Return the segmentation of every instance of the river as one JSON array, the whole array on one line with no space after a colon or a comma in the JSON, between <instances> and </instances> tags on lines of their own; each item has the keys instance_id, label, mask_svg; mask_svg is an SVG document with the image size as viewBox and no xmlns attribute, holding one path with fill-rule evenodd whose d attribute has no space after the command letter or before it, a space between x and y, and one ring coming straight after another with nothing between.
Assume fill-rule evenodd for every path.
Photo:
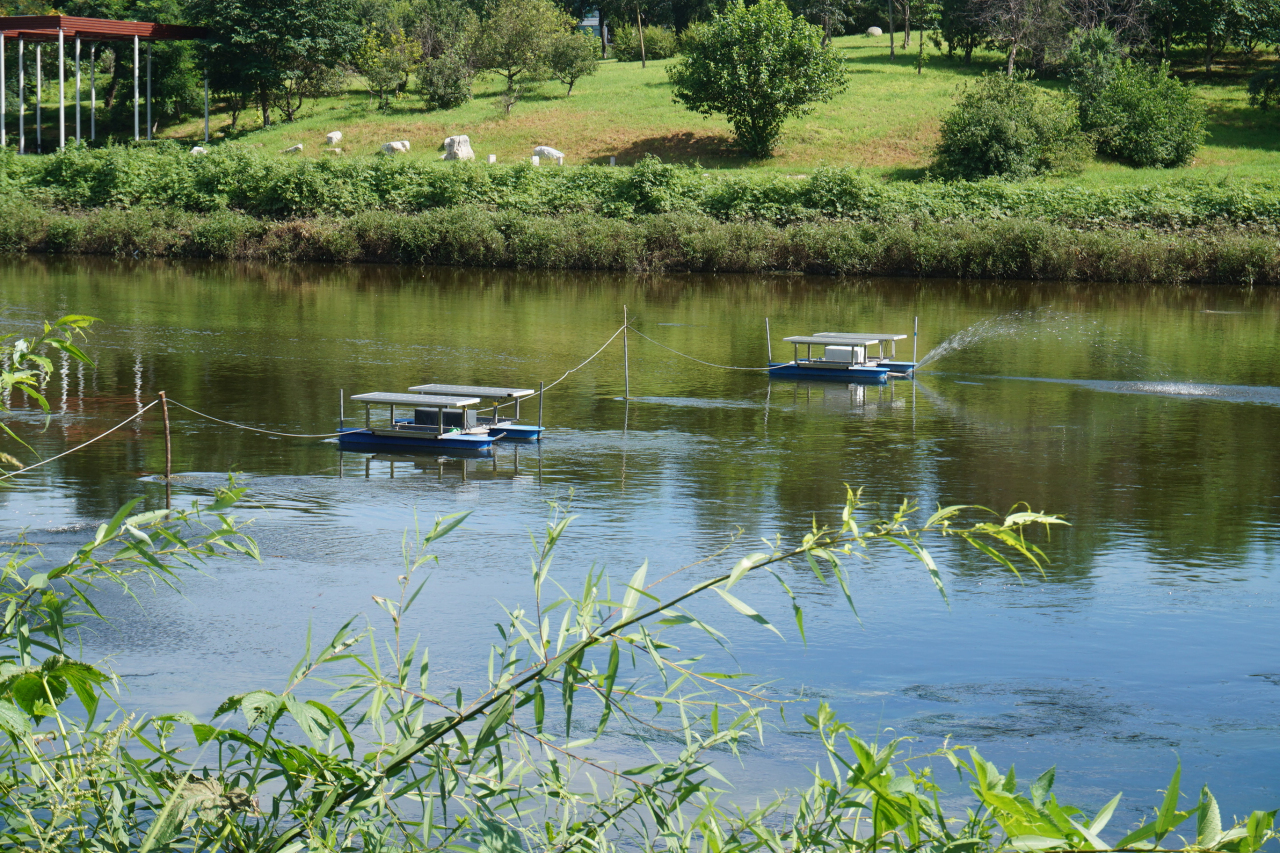
<instances>
[{"instance_id":1,"label":"river","mask_svg":"<svg viewBox=\"0 0 1280 853\"><path fill-rule=\"evenodd\" d=\"M1208 781L1227 815L1280 806L1280 643L1275 568L1280 536L1280 294L1259 290L721 276L656 277L378 267L191 265L27 258L0 264L6 331L67 312L100 317L87 346L97 369L63 363L50 388L51 422L20 408L9 421L45 457L104 431L165 390L172 399L229 421L287 433L330 433L336 426L339 392L398 391L428 381L537 387L583 362L619 327L625 304L639 333L718 366L759 367L766 359L765 317L770 319L774 357L789 355L783 336L824 331L908 331L919 316L921 355L952 339L915 381L871 389L769 380L758 371L712 368L630 336L630 402L625 402L621 340L547 393L542 444L499 448L493 459L401 459L345 453L323 440L272 437L213 423L173 407L175 502L186 503L238 474L264 561L219 561L175 591L140 589L140 603L108 592L101 599L114 627L87 634L85 657L111 659L130 687L124 701L144 710L210 712L227 694L279 686L300 653L308 624L322 636L395 589L405 529L443 513L471 510L467 526L441 544L426 606L412 627L431 645L436 683L474 684L503 605L529 602L529 531L540 528L551 500L570 501L577 518L557 557L556 575L569 587L595 562L623 581L647 557L657 573L695 561L742 531L741 554L760 536L795 540L817 519L836 520L848 483L882 506L976 504L1007 512L1019 500L1071 521L1043 545L1052 563L1020 580L959 549L940 548L948 604L921 568L889 553L854 571L859 620L803 567L794 568L793 587L807 609L808 646L801 643L774 582L747 580L740 592L780 628L785 642L714 601L698 611L729 635L737 664L797 697L822 697L865 736L887 727L929 748L948 735L1027 777L1057 763L1060 798L1092 808L1124 790L1125 824L1154 802L1180 757L1186 791ZM31 475L0 495L3 519L57 556L134 495L162 506L163 431L152 415ZM816 754L795 710L734 773L743 793L803 782Z\"/></svg>"}]
</instances>

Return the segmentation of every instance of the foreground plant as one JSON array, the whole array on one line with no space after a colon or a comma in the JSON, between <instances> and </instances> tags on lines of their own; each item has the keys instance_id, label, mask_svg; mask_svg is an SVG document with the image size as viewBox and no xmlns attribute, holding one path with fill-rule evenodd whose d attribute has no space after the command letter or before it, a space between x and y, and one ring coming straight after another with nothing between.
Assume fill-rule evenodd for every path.
<instances>
[{"instance_id":1,"label":"foreground plant","mask_svg":"<svg viewBox=\"0 0 1280 853\"><path fill-rule=\"evenodd\" d=\"M6 656L0 688L0 726L4 731L0 845L43 849L248 851L452 849L485 850L904 850L1098 849L1118 798L1092 816L1054 799L1052 769L1026 790L972 750L949 746L924 756L908 755L900 738L882 745L859 738L823 704L805 718L829 757L810 787L743 811L730 801L715 756L739 758L742 738L763 739L780 702L769 687L740 674L716 672L704 656L680 650L703 638L722 643L725 635L686 608L707 595L767 630L779 631L741 597L741 582L750 575L769 575L791 602L796 632L805 638L804 616L782 567L805 569L854 604L851 564L886 550L906 552L943 588L930 540L964 543L1010 571L1039 570L1045 557L1027 536L1062 521L1033 511L960 524L976 508L945 507L918 524L909 504L884 518L859 519L869 509L851 491L838 527L815 527L793 546L776 542L733 562L726 549L698 563L661 574L645 563L622 585L592 568L575 595L557 585L551 573L553 554L573 519L556 505L531 560L531 605L506 611L479 691L432 684L428 653L407 631L407 617L421 601L433 545L464 523L465 513L440 519L408 546L396 596L375 598L391 635L379 644L375 625L349 622L319 649L310 645L281 688L252 690L229 698L207 723L185 712L148 718L100 714L113 674L70 657L64 643L74 616L91 620L94 584L139 577L171 583L172 566L255 550L227 509L241 492L233 488L202 511L132 515L128 506L71 559L50 572L28 572L30 554L11 554L6 572L9 609L0 637ZM1208 790L1189 808L1181 803L1176 774L1157 816L1115 846L1156 849L1184 822L1196 818L1196 849L1252 853L1270 838L1274 813L1259 813L1225 831ZM966 779L974 800L966 817L954 818L942 806L931 763L946 760ZM639 739L652 756L641 766L622 766L609 757L614 737ZM325 684L334 686L330 702L303 698Z\"/></svg>"}]
</instances>

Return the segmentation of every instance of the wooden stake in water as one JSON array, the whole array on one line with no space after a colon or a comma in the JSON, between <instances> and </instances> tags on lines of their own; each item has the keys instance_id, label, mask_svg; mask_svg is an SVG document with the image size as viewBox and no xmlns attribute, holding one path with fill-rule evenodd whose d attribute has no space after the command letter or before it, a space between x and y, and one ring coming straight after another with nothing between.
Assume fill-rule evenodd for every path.
<instances>
[{"instance_id":1,"label":"wooden stake in water","mask_svg":"<svg viewBox=\"0 0 1280 853\"><path fill-rule=\"evenodd\" d=\"M913 364L917 363L918 330L918 315L914 319L913 342Z\"/></svg>"},{"instance_id":2,"label":"wooden stake in water","mask_svg":"<svg viewBox=\"0 0 1280 853\"><path fill-rule=\"evenodd\" d=\"M628 321L627 306L624 305L623 347L624 349L624 399L629 400L629 359L627 329Z\"/></svg>"},{"instance_id":3,"label":"wooden stake in water","mask_svg":"<svg viewBox=\"0 0 1280 853\"><path fill-rule=\"evenodd\" d=\"M171 447L171 434L166 392L160 390L159 395L162 406L164 425L165 451L165 474L166 496L166 509L171 509L171 484L172 470Z\"/></svg>"}]
</instances>

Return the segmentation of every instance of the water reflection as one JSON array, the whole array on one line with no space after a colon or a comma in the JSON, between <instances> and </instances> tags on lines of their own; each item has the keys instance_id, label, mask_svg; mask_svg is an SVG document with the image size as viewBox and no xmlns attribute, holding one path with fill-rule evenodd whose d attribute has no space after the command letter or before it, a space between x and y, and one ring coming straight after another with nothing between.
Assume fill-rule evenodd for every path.
<instances>
[{"instance_id":1,"label":"water reflection","mask_svg":"<svg viewBox=\"0 0 1280 853\"><path fill-rule=\"evenodd\" d=\"M90 638L93 652L117 655L138 703L207 711L228 693L274 682L290 666L308 622L323 634L394 584L404 530L439 513L471 509L468 532L443 545L422 630L446 683L483 658L497 604L527 601L527 532L540 526L549 499L570 500L579 516L556 564L568 584L595 562L627 575L644 557L671 569L740 537L804 535L815 519L834 520L850 483L875 505L976 503L1003 513L1018 501L1066 515L1074 525L1045 544L1053 562L1021 583L962 550L942 546L952 603L945 605L919 570L888 551L857 571L860 626L803 565L787 581L809 608L810 644L780 643L729 620L736 663L793 691L828 696L857 727L978 741L993 758L1037 769L1056 759L1061 785L1088 799L1123 788L1139 802L1167 780L1176 743L1189 780L1213 779L1218 798L1236 812L1271 807L1280 693L1263 675L1280 669L1280 642L1274 636L1280 410L1280 303L1270 291L712 276L651 277L369 267L186 265L27 259L0 267L10 326L74 310L104 319L91 342L97 370L61 365L50 389L54 418L18 408L10 425L46 456L100 433L164 391L173 399L230 421L290 433L327 433L337 425L338 391L399 390L428 381L532 386L578 365L618 328L624 303L645 335L701 360L743 367L765 363L764 317L776 338L830 329L908 331L919 316L922 354L966 334L914 382L872 387L771 381L755 372L710 369L634 338L630 343L631 401L623 401L622 349L614 346L547 395L548 440L533 446L499 446L487 460L341 453L331 442L263 437L172 410L177 503L220 486L232 470L251 488L264 564L222 564L189 581L183 597L159 590L142 610L125 598L103 602L116 627ZM24 478L22 490L0 492L0 513L55 554L131 497L162 506L163 435L147 419ZM808 746L779 739L754 785L802 782ZM788 624L788 607L771 586L747 582L744 590L776 624ZM707 616L719 625L734 617L709 603Z\"/></svg>"}]
</instances>

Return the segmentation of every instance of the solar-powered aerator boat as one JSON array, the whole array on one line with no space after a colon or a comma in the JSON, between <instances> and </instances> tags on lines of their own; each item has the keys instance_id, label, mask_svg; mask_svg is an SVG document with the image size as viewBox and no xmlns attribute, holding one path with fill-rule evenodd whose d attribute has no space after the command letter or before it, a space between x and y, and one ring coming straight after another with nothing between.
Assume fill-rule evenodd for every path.
<instances>
[{"instance_id":1,"label":"solar-powered aerator boat","mask_svg":"<svg viewBox=\"0 0 1280 853\"><path fill-rule=\"evenodd\" d=\"M503 387L435 384L426 384L410 387L409 392L438 396L451 397L479 398L492 406L492 416L485 416L478 413L470 413L469 425L486 427L492 434L504 440L531 440L540 439L543 429L541 422L541 400L539 400L539 416L537 425L516 423L520 416L520 400L540 393L532 389L509 388ZM435 410L428 409L423 412L415 412L414 422L430 425L437 423ZM446 425L463 426L466 415L445 411ZM499 417L499 408L513 404L513 410L510 417Z\"/></svg>"},{"instance_id":2,"label":"solar-powered aerator boat","mask_svg":"<svg viewBox=\"0 0 1280 853\"><path fill-rule=\"evenodd\" d=\"M769 376L876 384L886 384L891 376L905 378L914 374L915 362L896 360L896 341L906 339L906 334L865 334L824 332L812 335L787 337L785 341L793 343L795 357L790 363L769 363ZM814 357L814 347L822 347L821 356ZM802 358L798 349L802 345L806 346L806 353ZM877 347L876 354L870 355L868 351L872 345Z\"/></svg>"},{"instance_id":3,"label":"solar-powered aerator boat","mask_svg":"<svg viewBox=\"0 0 1280 853\"><path fill-rule=\"evenodd\" d=\"M338 442L343 449L399 449L470 451L487 452L499 435L476 423L476 413L469 408L480 403L479 397L375 392L355 395L350 399L365 404L365 427L339 427ZM388 423L384 426L374 426L371 410L372 405L387 405L389 409ZM396 418L396 407L412 408L415 417L410 421Z\"/></svg>"}]
</instances>

